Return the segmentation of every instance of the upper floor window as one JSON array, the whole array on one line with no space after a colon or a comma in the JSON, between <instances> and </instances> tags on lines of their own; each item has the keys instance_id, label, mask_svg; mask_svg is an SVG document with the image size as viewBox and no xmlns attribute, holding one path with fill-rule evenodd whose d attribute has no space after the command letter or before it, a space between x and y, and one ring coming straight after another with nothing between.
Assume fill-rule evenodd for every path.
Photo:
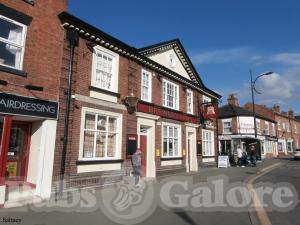
<instances>
[{"instance_id":1,"label":"upper floor window","mask_svg":"<svg viewBox=\"0 0 300 225\"><path fill-rule=\"evenodd\" d=\"M22 70L23 64L23 59L25 47L25 41L27 29L27 26L24 25L13 20L7 18L1 15L0 16L0 65L2 65L16 69Z\"/></svg>"},{"instance_id":2,"label":"upper floor window","mask_svg":"<svg viewBox=\"0 0 300 225\"><path fill-rule=\"evenodd\" d=\"M231 122L233 121L229 120L225 120L224 122L223 120L223 132L224 134L228 133L232 133L232 123Z\"/></svg>"},{"instance_id":3,"label":"upper floor window","mask_svg":"<svg viewBox=\"0 0 300 225\"><path fill-rule=\"evenodd\" d=\"M193 114L193 92L191 90L187 90L187 113L192 114Z\"/></svg>"},{"instance_id":4,"label":"upper floor window","mask_svg":"<svg viewBox=\"0 0 300 225\"><path fill-rule=\"evenodd\" d=\"M289 132L290 131L290 127L288 122L286 125L286 130Z\"/></svg>"},{"instance_id":5,"label":"upper floor window","mask_svg":"<svg viewBox=\"0 0 300 225\"><path fill-rule=\"evenodd\" d=\"M269 123L267 122L265 122L264 133L265 135L269 135L270 134L269 129Z\"/></svg>"},{"instance_id":6,"label":"upper floor window","mask_svg":"<svg viewBox=\"0 0 300 225\"><path fill-rule=\"evenodd\" d=\"M94 48L93 61L93 66L92 85L99 88L114 92L117 92L118 86L117 88L118 80L118 55L106 49L99 46L98 46Z\"/></svg>"},{"instance_id":7,"label":"upper floor window","mask_svg":"<svg viewBox=\"0 0 300 225\"><path fill-rule=\"evenodd\" d=\"M286 130L286 125L283 121L282 126L283 130Z\"/></svg>"},{"instance_id":8,"label":"upper floor window","mask_svg":"<svg viewBox=\"0 0 300 225\"><path fill-rule=\"evenodd\" d=\"M294 132L297 133L297 126L298 125L294 124Z\"/></svg>"},{"instance_id":9,"label":"upper floor window","mask_svg":"<svg viewBox=\"0 0 300 225\"><path fill-rule=\"evenodd\" d=\"M152 94L151 96L152 88L152 78L151 73L145 70L142 70L141 85L141 99L144 101L151 102Z\"/></svg>"},{"instance_id":10,"label":"upper floor window","mask_svg":"<svg viewBox=\"0 0 300 225\"><path fill-rule=\"evenodd\" d=\"M279 121L277 125L279 131L280 129L281 131L281 123Z\"/></svg>"},{"instance_id":11,"label":"upper floor window","mask_svg":"<svg viewBox=\"0 0 300 225\"><path fill-rule=\"evenodd\" d=\"M169 81L165 80L163 80L163 106L174 109L179 110L179 89L178 85L175 84Z\"/></svg>"},{"instance_id":12,"label":"upper floor window","mask_svg":"<svg viewBox=\"0 0 300 225\"><path fill-rule=\"evenodd\" d=\"M275 124L273 122L272 127L272 136L276 136Z\"/></svg>"}]
</instances>

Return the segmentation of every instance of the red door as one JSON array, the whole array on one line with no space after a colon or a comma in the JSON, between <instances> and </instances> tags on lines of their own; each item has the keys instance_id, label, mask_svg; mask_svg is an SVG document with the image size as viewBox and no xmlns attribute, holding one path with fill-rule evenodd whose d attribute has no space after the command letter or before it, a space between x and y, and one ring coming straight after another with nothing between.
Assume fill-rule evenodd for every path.
<instances>
[{"instance_id":1,"label":"red door","mask_svg":"<svg viewBox=\"0 0 300 225\"><path fill-rule=\"evenodd\" d=\"M146 176L147 160L147 136L145 135L140 135L140 149L142 153L141 168L141 176L144 177Z\"/></svg>"},{"instance_id":2,"label":"red door","mask_svg":"<svg viewBox=\"0 0 300 225\"><path fill-rule=\"evenodd\" d=\"M7 154L6 171L5 176L7 181L26 181L25 177L27 176L28 159L29 153L30 129L30 124L26 123L17 122L13 121L10 132L9 142Z\"/></svg>"}]
</instances>

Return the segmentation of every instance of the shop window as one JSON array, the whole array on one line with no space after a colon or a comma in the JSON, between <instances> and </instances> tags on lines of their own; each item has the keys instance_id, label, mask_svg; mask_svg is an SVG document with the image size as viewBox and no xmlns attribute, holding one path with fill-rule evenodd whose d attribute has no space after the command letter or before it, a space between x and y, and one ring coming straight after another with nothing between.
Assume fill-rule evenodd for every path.
<instances>
[{"instance_id":1,"label":"shop window","mask_svg":"<svg viewBox=\"0 0 300 225\"><path fill-rule=\"evenodd\" d=\"M114 159L118 158L120 146L120 137L121 139L120 130L120 117L114 116L108 112L104 114L86 111L84 113L83 135L82 152L82 159Z\"/></svg>"},{"instance_id":2,"label":"shop window","mask_svg":"<svg viewBox=\"0 0 300 225\"><path fill-rule=\"evenodd\" d=\"M193 114L193 92L191 90L187 90L187 113L192 114Z\"/></svg>"},{"instance_id":3,"label":"shop window","mask_svg":"<svg viewBox=\"0 0 300 225\"><path fill-rule=\"evenodd\" d=\"M116 92L118 91L117 83L118 77L118 55L105 49L101 47L98 46L94 48L93 61L93 69L92 82L92 86L109 91Z\"/></svg>"},{"instance_id":4,"label":"shop window","mask_svg":"<svg viewBox=\"0 0 300 225\"><path fill-rule=\"evenodd\" d=\"M27 26L5 17L0 14L0 65L20 70L22 70L23 64L23 60L25 45L25 39L27 30Z\"/></svg>"},{"instance_id":5,"label":"shop window","mask_svg":"<svg viewBox=\"0 0 300 225\"><path fill-rule=\"evenodd\" d=\"M278 150L279 152L283 152L283 143L282 142L278 142Z\"/></svg>"},{"instance_id":6,"label":"shop window","mask_svg":"<svg viewBox=\"0 0 300 225\"><path fill-rule=\"evenodd\" d=\"M151 73L145 70L142 70L141 88L141 99L144 101L151 102L152 94L151 96L152 88L152 78Z\"/></svg>"},{"instance_id":7,"label":"shop window","mask_svg":"<svg viewBox=\"0 0 300 225\"><path fill-rule=\"evenodd\" d=\"M179 89L178 85L175 84L169 81L165 80L163 80L163 106L177 110L179 110Z\"/></svg>"},{"instance_id":8,"label":"shop window","mask_svg":"<svg viewBox=\"0 0 300 225\"><path fill-rule=\"evenodd\" d=\"M173 126L165 125L163 127L163 157L179 157L180 155L179 150L180 132L180 128L176 126L177 127Z\"/></svg>"},{"instance_id":9,"label":"shop window","mask_svg":"<svg viewBox=\"0 0 300 225\"><path fill-rule=\"evenodd\" d=\"M202 133L202 141L203 145L202 143L203 149L203 156L214 156L214 140L213 131L209 131L203 130Z\"/></svg>"}]
</instances>

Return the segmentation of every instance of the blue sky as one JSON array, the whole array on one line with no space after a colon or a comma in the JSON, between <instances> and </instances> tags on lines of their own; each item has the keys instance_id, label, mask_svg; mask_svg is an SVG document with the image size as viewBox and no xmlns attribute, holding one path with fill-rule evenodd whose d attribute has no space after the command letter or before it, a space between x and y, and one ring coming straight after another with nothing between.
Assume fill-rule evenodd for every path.
<instances>
[{"instance_id":1,"label":"blue sky","mask_svg":"<svg viewBox=\"0 0 300 225\"><path fill-rule=\"evenodd\" d=\"M69 12L74 15L129 44L137 48L176 38L180 39L207 87L218 92L223 95L223 103L225 103L229 93L236 93L242 104L250 100L249 68L251 68L255 76L266 71L272 71L276 73L258 80L257 87L263 95L256 95L257 103L271 106L275 103L281 104L283 111L291 107L300 115L300 31L299 27L300 15L300 1L296 0L253 0L249 1L243 0L210 0L205 1L197 0L192 1L172 0L126 0L105 1L91 0L82 1L76 0L69 0Z\"/></svg>"}]
</instances>

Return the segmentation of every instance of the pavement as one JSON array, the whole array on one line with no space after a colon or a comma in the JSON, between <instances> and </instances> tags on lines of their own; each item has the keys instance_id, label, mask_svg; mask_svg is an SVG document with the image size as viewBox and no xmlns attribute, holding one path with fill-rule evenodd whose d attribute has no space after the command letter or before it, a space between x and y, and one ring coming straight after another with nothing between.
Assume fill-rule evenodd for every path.
<instances>
[{"instance_id":1,"label":"pavement","mask_svg":"<svg viewBox=\"0 0 300 225\"><path fill-rule=\"evenodd\" d=\"M194 204L202 203L205 206L206 197L211 193L207 192L203 193L194 188L204 186L208 183L207 179L217 179L226 180L224 190L228 190L239 185L244 184L245 187L250 178L258 178L254 181L253 186L260 184L262 182L273 185L277 185L286 182L295 188L296 193L300 193L300 161L295 161L288 159L269 159L257 164L257 167L248 167L244 168L240 167L222 168L201 168L197 173L185 174L169 177L158 182L154 181L150 181L142 182L142 187L129 187L125 184L115 187L111 187L97 190L91 189L72 194L66 195L66 199L42 203L41 205L29 206L0 210L0 224L19 224L42 225L79 224L92 225L101 224L105 225L122 224L138 224L153 225L160 224L183 225L193 225L197 224L210 225L252 225L265 224L257 218L256 208L251 212L248 206L239 208L225 207L202 207L196 208L191 204L194 196ZM298 202L294 207L285 212L266 209L266 215L272 225L295 225L300 224L299 217L300 207ZM176 205L170 207L166 204L162 204L162 199L167 199L168 196L161 188L172 182L182 183L187 180L192 180L189 184L191 188L186 190L184 185L176 188L170 189L171 202ZM221 189L216 189L222 185L217 184L213 194L213 201L222 196ZM180 207L179 202L188 202L188 206ZM265 169L273 166L277 166L264 173L260 173ZM112 202L117 204L117 210L112 210ZM237 202L242 199L242 195L236 198ZM175 194L181 194L181 201ZM227 199L229 201L234 202L235 198ZM299 199L298 195L294 199Z\"/></svg>"}]
</instances>

